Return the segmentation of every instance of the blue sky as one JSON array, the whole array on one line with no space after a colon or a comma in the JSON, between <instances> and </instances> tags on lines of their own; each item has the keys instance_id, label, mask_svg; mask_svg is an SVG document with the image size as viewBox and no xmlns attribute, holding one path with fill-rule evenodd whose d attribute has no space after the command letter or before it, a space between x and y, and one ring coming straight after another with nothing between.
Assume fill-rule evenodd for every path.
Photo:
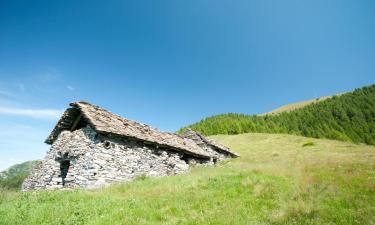
<instances>
[{"instance_id":1,"label":"blue sky","mask_svg":"<svg viewBox=\"0 0 375 225\"><path fill-rule=\"evenodd\" d=\"M1 0L0 5L0 170L19 162L43 157L48 148L43 142L70 101L85 100L99 105L125 117L143 122L167 131L176 131L181 127L211 115L228 112L252 114L267 112L283 104L351 90L355 88L375 83L375 1L323 0L305 1L293 0L247 0L225 1L219 0L99 1L35 1Z\"/></svg>"}]
</instances>

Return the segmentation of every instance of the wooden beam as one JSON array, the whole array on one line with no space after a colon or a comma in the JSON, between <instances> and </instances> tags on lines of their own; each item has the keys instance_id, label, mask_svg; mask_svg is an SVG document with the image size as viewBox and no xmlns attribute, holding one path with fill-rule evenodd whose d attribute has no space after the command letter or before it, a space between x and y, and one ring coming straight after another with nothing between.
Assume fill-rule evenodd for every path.
<instances>
[{"instance_id":1,"label":"wooden beam","mask_svg":"<svg viewBox=\"0 0 375 225\"><path fill-rule=\"evenodd\" d=\"M82 117L82 113L80 113L74 122L70 130L71 131L72 131L76 128Z\"/></svg>"}]
</instances>

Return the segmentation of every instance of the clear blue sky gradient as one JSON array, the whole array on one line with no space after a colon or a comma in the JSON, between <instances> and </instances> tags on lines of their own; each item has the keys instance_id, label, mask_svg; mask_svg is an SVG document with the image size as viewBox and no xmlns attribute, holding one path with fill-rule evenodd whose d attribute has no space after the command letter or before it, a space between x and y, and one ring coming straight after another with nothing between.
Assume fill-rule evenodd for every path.
<instances>
[{"instance_id":1,"label":"clear blue sky gradient","mask_svg":"<svg viewBox=\"0 0 375 225\"><path fill-rule=\"evenodd\" d=\"M0 170L14 163L43 157L49 146L42 143L58 119L58 113L72 101L87 100L128 118L143 122L167 131L176 131L181 127L211 115L229 112L252 114L267 112L283 104L343 92L375 82L375 0L316 0L312 1L287 0L279 1L263 0L223 1L219 0L179 1L174 0L144 1L33 1L3 0L0 4ZM46 116L36 117L34 109L47 112ZM49 116L49 110L55 113Z\"/></svg>"}]
</instances>

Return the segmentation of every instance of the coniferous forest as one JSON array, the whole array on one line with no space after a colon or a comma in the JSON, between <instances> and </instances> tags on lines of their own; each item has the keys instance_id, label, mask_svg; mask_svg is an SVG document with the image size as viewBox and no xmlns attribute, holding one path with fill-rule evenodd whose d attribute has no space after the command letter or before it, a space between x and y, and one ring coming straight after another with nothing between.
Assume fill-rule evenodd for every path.
<instances>
[{"instance_id":1,"label":"coniferous forest","mask_svg":"<svg viewBox=\"0 0 375 225\"><path fill-rule=\"evenodd\" d=\"M311 104L302 108L280 114L263 116L232 113L218 115L206 118L200 122L187 126L206 135L227 134L254 133L285 133L317 138L323 138L370 144L375 146L375 85L364 87L352 92L330 98L326 100ZM182 132L186 127L178 131Z\"/></svg>"}]
</instances>

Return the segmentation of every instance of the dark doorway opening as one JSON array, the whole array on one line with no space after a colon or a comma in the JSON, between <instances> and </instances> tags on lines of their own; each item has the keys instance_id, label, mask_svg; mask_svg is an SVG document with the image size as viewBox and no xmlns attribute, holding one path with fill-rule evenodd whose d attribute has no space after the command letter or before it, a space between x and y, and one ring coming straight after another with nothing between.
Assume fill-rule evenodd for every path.
<instances>
[{"instance_id":1,"label":"dark doorway opening","mask_svg":"<svg viewBox=\"0 0 375 225\"><path fill-rule=\"evenodd\" d=\"M65 183L65 179L68 173L68 172L70 165L70 160L63 160L65 161L61 161L60 164L60 169L62 181L62 184L64 187Z\"/></svg>"}]
</instances>

